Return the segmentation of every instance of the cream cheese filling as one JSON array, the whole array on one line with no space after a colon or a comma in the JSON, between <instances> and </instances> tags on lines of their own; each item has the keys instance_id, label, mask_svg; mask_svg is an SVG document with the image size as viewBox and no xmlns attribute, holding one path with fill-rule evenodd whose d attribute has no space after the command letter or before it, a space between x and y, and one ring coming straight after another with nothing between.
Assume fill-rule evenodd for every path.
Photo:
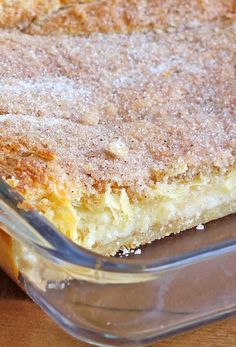
<instances>
[{"instance_id":1,"label":"cream cheese filling","mask_svg":"<svg viewBox=\"0 0 236 347\"><path fill-rule=\"evenodd\" d=\"M49 192L42 188L38 187L35 191L31 191L25 196L26 200L34 206L62 232L66 235L73 241L88 249L95 249L101 245L107 245L120 239L129 237L137 233L147 235L153 228L158 239L170 233L180 232L175 227L175 220L187 221L186 225L192 225L206 210L213 210L218 207L236 200L236 168L224 175L212 175L208 177L200 177L196 178L191 181L182 181L171 183L157 183L152 188L149 196L132 201L124 188L119 191L113 192L108 184L105 193L89 196L80 191L73 198L64 191L56 186Z\"/></svg>"},{"instance_id":2,"label":"cream cheese filling","mask_svg":"<svg viewBox=\"0 0 236 347\"><path fill-rule=\"evenodd\" d=\"M91 248L97 243L107 244L121 238L129 236L135 232L146 233L155 226L160 228L160 236L165 228L175 220L180 218L189 220L198 218L204 211L213 209L221 205L236 199L236 169L222 176L215 175L211 177L196 178L190 182L162 183L157 183L153 188L153 192L152 196L148 197L132 202L123 188L119 194L112 192L109 186L103 195L91 197L87 200L83 198L73 201L73 206L76 212L77 218L77 228L72 231L70 236L72 240L87 248ZM173 232L178 231L173 228Z\"/></svg>"}]
</instances>

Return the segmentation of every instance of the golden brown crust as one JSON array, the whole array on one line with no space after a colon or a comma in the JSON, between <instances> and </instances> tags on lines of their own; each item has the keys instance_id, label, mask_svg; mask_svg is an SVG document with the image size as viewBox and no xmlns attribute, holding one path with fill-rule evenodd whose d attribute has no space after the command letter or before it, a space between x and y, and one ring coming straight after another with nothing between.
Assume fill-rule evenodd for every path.
<instances>
[{"instance_id":1,"label":"golden brown crust","mask_svg":"<svg viewBox=\"0 0 236 347\"><path fill-rule=\"evenodd\" d=\"M224 16L232 16L235 11L235 0L193 0L189 1L183 0L98 0L67 0L61 1L57 0L43 1L41 0L33 1L16 0L9 2L5 0L0 2L0 5L2 10L0 14L0 27L5 28L16 28L32 34L51 34L66 33L75 35L86 34L96 32L130 32L134 30L144 30L156 28L160 28L164 29L171 27L195 26Z\"/></svg>"},{"instance_id":2,"label":"golden brown crust","mask_svg":"<svg viewBox=\"0 0 236 347\"><path fill-rule=\"evenodd\" d=\"M74 0L46 0L48 1L40 0L14 0L10 1L6 0L0 0L0 28L17 28L23 30L27 27L34 21L41 20L39 19L46 16L50 16L54 13L67 6L72 6L76 3L87 3L92 0L82 0L78 1Z\"/></svg>"},{"instance_id":3,"label":"golden brown crust","mask_svg":"<svg viewBox=\"0 0 236 347\"><path fill-rule=\"evenodd\" d=\"M15 262L13 248L13 243L11 238L6 232L1 229L1 224L0 226L0 265L3 270L8 273L8 274L13 280L17 281L18 277L18 270Z\"/></svg>"},{"instance_id":4,"label":"golden brown crust","mask_svg":"<svg viewBox=\"0 0 236 347\"><path fill-rule=\"evenodd\" d=\"M43 15L49 14L51 11L55 11L60 6L59 1L55 0L44 1L40 0L12 0L14 1L0 0L0 28L11 28L16 27L23 28L29 24L33 20Z\"/></svg>"},{"instance_id":5,"label":"golden brown crust","mask_svg":"<svg viewBox=\"0 0 236 347\"><path fill-rule=\"evenodd\" d=\"M108 0L104 1L93 1L87 4L81 4L77 3L73 5L64 7L60 10L42 18L39 18L27 27L26 32L33 34L58 34L58 32L76 35L98 32L130 32L143 30L158 29L156 28L166 29L170 27L178 28L195 26L201 23L207 22L220 17L232 15L235 9L233 8L235 4L234 0L223 1L219 0L202 1L196 0L187 1L185 0L127 0Z\"/></svg>"},{"instance_id":6,"label":"golden brown crust","mask_svg":"<svg viewBox=\"0 0 236 347\"><path fill-rule=\"evenodd\" d=\"M0 175L16 175L21 181L47 182L47 178L64 181L71 180L89 193L96 192L109 182L113 188L126 187L129 193L146 195L152 185L166 177L170 179L190 179L199 174L208 175L216 171L224 172L234 166L236 157L235 84L234 70L235 60L235 33L233 23L217 21L200 27L174 33L139 33L130 35L110 34L95 34L85 38L61 36L56 38L31 36L15 32L1 31L0 36L0 84L1 136ZM120 143L124 150L124 155L119 155Z\"/></svg>"},{"instance_id":7,"label":"golden brown crust","mask_svg":"<svg viewBox=\"0 0 236 347\"><path fill-rule=\"evenodd\" d=\"M6 137L0 135L0 169L1 175L7 179L15 176L19 182L18 187L18 191L24 193L26 189L28 190L32 188L36 183L41 182L41 184L48 185L53 174L50 174L51 169L50 164L54 157L54 153L47 148L44 144L37 143L37 146L29 143L26 138L20 136L13 138Z\"/></svg>"}]
</instances>

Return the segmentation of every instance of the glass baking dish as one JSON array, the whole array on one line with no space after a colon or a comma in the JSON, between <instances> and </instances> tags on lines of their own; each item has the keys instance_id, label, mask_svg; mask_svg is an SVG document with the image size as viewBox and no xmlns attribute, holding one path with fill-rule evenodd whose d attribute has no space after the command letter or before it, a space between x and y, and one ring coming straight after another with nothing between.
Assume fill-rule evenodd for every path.
<instances>
[{"instance_id":1,"label":"glass baking dish","mask_svg":"<svg viewBox=\"0 0 236 347\"><path fill-rule=\"evenodd\" d=\"M1 266L26 292L41 308L69 333L80 340L99 346L142 346L221 318L234 314L236 310L236 215L232 215L206 225L204 230L191 230L153 243L141 248L143 253L121 257L104 257L88 251L70 242L47 221L39 213L21 208L23 199L2 181L0 181L0 262Z\"/></svg>"}]
</instances>

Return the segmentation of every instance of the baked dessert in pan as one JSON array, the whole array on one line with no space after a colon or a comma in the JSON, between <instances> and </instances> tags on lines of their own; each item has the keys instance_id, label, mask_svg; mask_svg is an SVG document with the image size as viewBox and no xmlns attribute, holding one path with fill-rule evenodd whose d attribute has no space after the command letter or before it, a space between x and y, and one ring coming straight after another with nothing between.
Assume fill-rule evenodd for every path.
<instances>
[{"instance_id":1,"label":"baked dessert in pan","mask_svg":"<svg viewBox=\"0 0 236 347\"><path fill-rule=\"evenodd\" d=\"M236 212L236 85L235 80L236 46L235 1L121 1L69 1L49 2L51 9L45 9L40 2L32 2L32 7L25 8L20 1L15 3L21 10L15 15L3 0L1 8L6 8L0 16L0 25L11 28L0 30L0 175L25 197L27 204L43 213L57 228L75 242L96 252L106 255L113 255L122 247L132 248L209 221ZM71 14L76 8L79 13L77 17ZM80 16L82 9L86 15Z\"/></svg>"}]
</instances>

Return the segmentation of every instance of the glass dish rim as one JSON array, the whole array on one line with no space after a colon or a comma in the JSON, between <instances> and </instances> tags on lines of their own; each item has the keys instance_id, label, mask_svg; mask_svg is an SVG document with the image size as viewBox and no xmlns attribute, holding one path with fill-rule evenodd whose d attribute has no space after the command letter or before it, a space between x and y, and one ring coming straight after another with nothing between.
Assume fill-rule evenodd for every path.
<instances>
[{"instance_id":1,"label":"glass dish rim","mask_svg":"<svg viewBox=\"0 0 236 347\"><path fill-rule=\"evenodd\" d=\"M7 214L15 217L10 221L16 227L28 228L32 230L51 247L48 248L39 244L32 239L26 237L22 234L20 239L38 250L42 255L59 263L68 263L74 266L82 266L82 267L120 274L125 273L146 274L144 273L158 274L164 271L169 270L193 263L200 262L207 258L214 257L236 250L236 237L228 241L219 242L213 245L203 247L199 250L190 252L185 252L180 255L166 259L152 261L150 260L130 259L115 257L104 256L86 249L76 244L70 240L54 227L45 217L35 210L25 210L20 206L25 199L11 187L0 177L0 208Z\"/></svg>"}]
</instances>

